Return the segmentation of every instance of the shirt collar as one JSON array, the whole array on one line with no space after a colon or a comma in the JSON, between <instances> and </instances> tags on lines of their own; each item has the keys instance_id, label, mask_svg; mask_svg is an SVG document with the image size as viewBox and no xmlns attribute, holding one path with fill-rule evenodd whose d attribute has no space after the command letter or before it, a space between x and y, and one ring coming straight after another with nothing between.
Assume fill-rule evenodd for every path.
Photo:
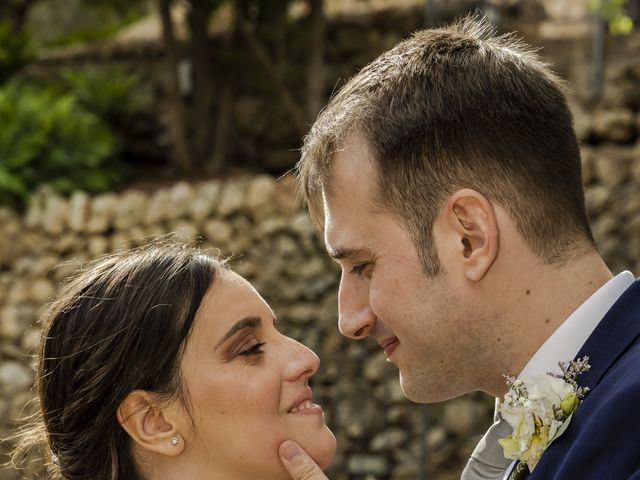
<instances>
[{"instance_id":1,"label":"shirt collar","mask_svg":"<svg viewBox=\"0 0 640 480\"><path fill-rule=\"evenodd\" d=\"M583 345L605 315L626 289L636 280L630 271L624 271L609 280L575 310L555 331L531 358L518 377L520 378L539 375L548 372L560 373L558 362L573 360Z\"/></svg>"}]
</instances>

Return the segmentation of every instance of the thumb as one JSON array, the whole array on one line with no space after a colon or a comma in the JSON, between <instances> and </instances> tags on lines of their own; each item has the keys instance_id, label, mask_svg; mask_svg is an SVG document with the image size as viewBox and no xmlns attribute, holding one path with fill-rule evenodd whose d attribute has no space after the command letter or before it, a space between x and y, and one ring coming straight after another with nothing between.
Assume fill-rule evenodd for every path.
<instances>
[{"instance_id":1,"label":"thumb","mask_svg":"<svg viewBox=\"0 0 640 480\"><path fill-rule=\"evenodd\" d=\"M280 458L282 463L291 476L293 480L328 480L320 468L310 456L296 443L290 440L286 440L280 445L279 450Z\"/></svg>"}]
</instances>

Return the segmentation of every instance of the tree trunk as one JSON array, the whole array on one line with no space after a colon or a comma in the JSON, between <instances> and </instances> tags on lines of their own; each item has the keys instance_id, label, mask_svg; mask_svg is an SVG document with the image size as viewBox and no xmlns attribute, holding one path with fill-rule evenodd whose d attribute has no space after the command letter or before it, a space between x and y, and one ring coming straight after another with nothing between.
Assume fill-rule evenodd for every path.
<instances>
[{"instance_id":1,"label":"tree trunk","mask_svg":"<svg viewBox=\"0 0 640 480\"><path fill-rule=\"evenodd\" d=\"M173 153L173 161L179 170L184 173L190 173L193 166L188 146L186 131L186 118L185 109L180 89L178 72L179 58L178 46L175 37L171 15L171 0L158 0L158 4L163 28L163 38L166 56L166 67L169 81L168 90L170 119L169 120L169 127Z\"/></svg>"},{"instance_id":2,"label":"tree trunk","mask_svg":"<svg viewBox=\"0 0 640 480\"><path fill-rule=\"evenodd\" d=\"M234 63L227 60L221 64L222 68L220 74L220 86L218 90L218 108L215 123L215 128L214 141L211 156L205 168L206 173L212 174L217 173L224 167L226 163L232 102L234 90L233 75L234 77ZM238 2L234 2L233 7L233 24L223 38L223 48L228 51L234 45L238 43L240 37L237 20L239 16L238 11L242 8L247 8Z\"/></svg>"},{"instance_id":3,"label":"tree trunk","mask_svg":"<svg viewBox=\"0 0 640 480\"><path fill-rule=\"evenodd\" d=\"M211 151L212 109L213 91L212 78L210 72L210 54L208 46L208 26L213 10L211 2L207 0L191 0L191 47L194 77L193 112L194 152L194 159L199 171L207 164Z\"/></svg>"},{"instance_id":4,"label":"tree trunk","mask_svg":"<svg viewBox=\"0 0 640 480\"><path fill-rule=\"evenodd\" d=\"M224 168L226 161L231 109L231 102L233 87L231 79L227 73L225 73L219 91L218 99L219 105L215 123L214 144L210 158L205 168L206 173L212 174L217 173Z\"/></svg>"},{"instance_id":5,"label":"tree trunk","mask_svg":"<svg viewBox=\"0 0 640 480\"><path fill-rule=\"evenodd\" d=\"M24 27L28 18L29 10L40 0L23 0L19 2L5 0L1 0L0 5L0 21L4 19L8 21L11 28L14 33L20 32Z\"/></svg>"},{"instance_id":6,"label":"tree trunk","mask_svg":"<svg viewBox=\"0 0 640 480\"><path fill-rule=\"evenodd\" d=\"M325 84L325 70L324 66L325 44L325 34L326 20L323 9L323 0L309 0L310 8L311 32L311 50L307 70L307 85L308 89L307 102L307 118L311 124L314 122L318 114L325 102L324 94Z\"/></svg>"},{"instance_id":7,"label":"tree trunk","mask_svg":"<svg viewBox=\"0 0 640 480\"><path fill-rule=\"evenodd\" d=\"M272 81L281 100L285 109L286 109L291 117L293 125L298 135L302 137L307 132L307 124L305 112L296 101L292 95L275 63L270 57L263 45L257 38L243 15L238 10L238 27L252 53L264 69L268 76Z\"/></svg>"},{"instance_id":8,"label":"tree trunk","mask_svg":"<svg viewBox=\"0 0 640 480\"><path fill-rule=\"evenodd\" d=\"M287 66L287 40L286 36L287 30L287 2L283 1L274 11L275 18L273 19L272 28L274 29L273 33L274 57L274 64L279 76L283 79Z\"/></svg>"}]
</instances>

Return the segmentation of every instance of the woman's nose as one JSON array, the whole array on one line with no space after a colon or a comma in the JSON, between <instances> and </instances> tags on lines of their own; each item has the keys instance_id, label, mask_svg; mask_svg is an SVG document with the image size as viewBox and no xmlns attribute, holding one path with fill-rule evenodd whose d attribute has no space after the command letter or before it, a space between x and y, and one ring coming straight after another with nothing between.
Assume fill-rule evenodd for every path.
<instances>
[{"instance_id":1,"label":"woman's nose","mask_svg":"<svg viewBox=\"0 0 640 480\"><path fill-rule=\"evenodd\" d=\"M286 376L288 380L296 381L297 380L306 380L314 375L318 370L320 363L319 357L311 350L304 345L294 340L289 338L289 347L291 350L291 355L288 356L289 359L286 366Z\"/></svg>"},{"instance_id":2,"label":"woman's nose","mask_svg":"<svg viewBox=\"0 0 640 480\"><path fill-rule=\"evenodd\" d=\"M353 280L347 275L343 274L340 284L338 297L339 309L339 329L342 334L347 337L358 340L364 338L370 334L375 325L376 317L370 306L369 299L369 295L368 282L363 282L357 279Z\"/></svg>"}]
</instances>

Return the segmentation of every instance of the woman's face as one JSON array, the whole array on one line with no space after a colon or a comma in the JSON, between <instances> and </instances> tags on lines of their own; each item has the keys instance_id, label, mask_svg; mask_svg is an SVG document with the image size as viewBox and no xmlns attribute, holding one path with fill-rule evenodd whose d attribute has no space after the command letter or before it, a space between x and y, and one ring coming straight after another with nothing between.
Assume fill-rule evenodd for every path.
<instances>
[{"instance_id":1,"label":"woman's face","mask_svg":"<svg viewBox=\"0 0 640 480\"><path fill-rule=\"evenodd\" d=\"M181 366L187 392L186 401L191 419L185 420L185 454L200 471L202 478L247 479L283 479L289 477L279 461L278 447L284 439L294 439L323 467L327 466L335 453L336 444L334 436L325 424L321 408L312 403L308 380L319 368L319 359L310 349L280 333L275 326L274 314L266 303L246 280L229 271L221 271L205 296L198 312L192 332L186 344Z\"/></svg>"}]
</instances>

